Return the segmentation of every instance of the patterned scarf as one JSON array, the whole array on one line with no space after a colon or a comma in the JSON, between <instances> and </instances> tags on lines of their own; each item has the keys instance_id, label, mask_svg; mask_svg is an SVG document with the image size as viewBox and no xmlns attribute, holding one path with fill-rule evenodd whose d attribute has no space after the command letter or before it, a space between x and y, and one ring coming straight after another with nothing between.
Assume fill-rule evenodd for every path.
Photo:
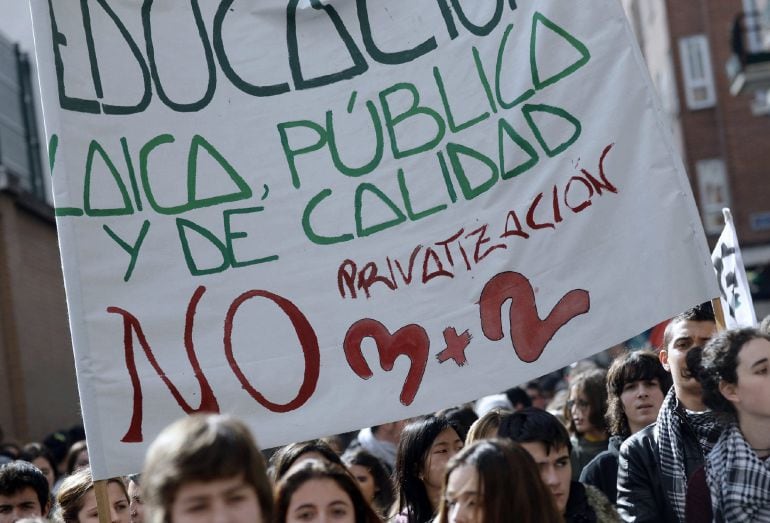
<instances>
[{"instance_id":1,"label":"patterned scarf","mask_svg":"<svg viewBox=\"0 0 770 523\"><path fill-rule=\"evenodd\" d=\"M745 440L737 426L732 425L723 433L715 447L708 456L706 466L706 475L711 495L713 514L722 521L761 522L770 521L770 460L761 461Z\"/></svg>"},{"instance_id":2,"label":"patterned scarf","mask_svg":"<svg viewBox=\"0 0 770 523\"><path fill-rule=\"evenodd\" d=\"M685 462L683 437L690 437L682 434L685 431L691 431L696 436L704 455L708 453L720 436L721 428L711 412L684 414L684 409L680 407L672 386L661 406L654 431L659 450L661 477L661 481L668 498L680 522L685 522L685 507L687 484L688 479L685 468Z\"/></svg>"}]
</instances>

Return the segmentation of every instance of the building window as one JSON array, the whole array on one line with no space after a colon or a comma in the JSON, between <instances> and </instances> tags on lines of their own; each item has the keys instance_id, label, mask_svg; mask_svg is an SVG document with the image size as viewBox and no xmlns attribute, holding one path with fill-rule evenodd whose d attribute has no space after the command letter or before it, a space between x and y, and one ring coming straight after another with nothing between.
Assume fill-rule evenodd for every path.
<instances>
[{"instance_id":1,"label":"building window","mask_svg":"<svg viewBox=\"0 0 770 523\"><path fill-rule=\"evenodd\" d=\"M38 140L38 133L35 110L33 102L35 95L31 72L31 65L26 54L20 51L18 45L12 43L0 34L0 167L19 181L21 187L42 199L46 196L43 185L41 157Z\"/></svg>"},{"instance_id":2,"label":"building window","mask_svg":"<svg viewBox=\"0 0 770 523\"><path fill-rule=\"evenodd\" d=\"M716 95L708 41L704 34L679 38L679 46L684 82L685 95L687 107L692 110L704 109L714 107L716 103Z\"/></svg>"},{"instance_id":3,"label":"building window","mask_svg":"<svg viewBox=\"0 0 770 523\"><path fill-rule=\"evenodd\" d=\"M720 234L724 225L722 211L724 207L730 207L730 194L725 163L721 158L699 160L696 164L696 174L698 186L701 215L706 234Z\"/></svg>"}]
</instances>

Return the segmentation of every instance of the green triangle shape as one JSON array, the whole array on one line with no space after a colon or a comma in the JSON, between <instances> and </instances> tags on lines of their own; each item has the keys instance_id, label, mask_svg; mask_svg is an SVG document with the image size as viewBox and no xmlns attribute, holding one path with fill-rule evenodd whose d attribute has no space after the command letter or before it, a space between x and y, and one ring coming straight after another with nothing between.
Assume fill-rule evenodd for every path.
<instances>
[{"instance_id":1,"label":"green triangle shape","mask_svg":"<svg viewBox=\"0 0 770 523\"><path fill-rule=\"evenodd\" d=\"M530 58L531 72L534 88L540 90L565 78L586 64L590 59L590 53L585 45L572 35L539 12L535 12L532 22L532 28L530 44ZM541 30L549 30L560 38L567 44L577 51L580 56L577 60L560 71L545 79L541 79L539 69L537 47L538 36ZM553 57L554 53L552 49L547 55Z\"/></svg>"},{"instance_id":2,"label":"green triangle shape","mask_svg":"<svg viewBox=\"0 0 770 523\"><path fill-rule=\"evenodd\" d=\"M581 123L573 116L565 110L561 108L543 104L534 105L530 104L525 104L522 109L523 114L531 130L548 157L553 157L564 151L578 139L581 133L582 127ZM572 135L561 143L553 147L547 143L539 126L533 117L534 113L549 115L567 122L573 127Z\"/></svg>"},{"instance_id":3,"label":"green triangle shape","mask_svg":"<svg viewBox=\"0 0 770 523\"><path fill-rule=\"evenodd\" d=\"M539 157L535 149L529 142L519 135L509 123L505 119L500 119L498 126L498 134L500 157L500 170L502 179L507 179L515 177L519 175L533 167L538 163ZM503 145L504 135L511 139L518 147L523 152L529 157L514 167L506 170L506 162L505 153L508 147Z\"/></svg>"},{"instance_id":4,"label":"green triangle shape","mask_svg":"<svg viewBox=\"0 0 770 523\"><path fill-rule=\"evenodd\" d=\"M470 200L479 196L491 188L497 181L499 176L498 167L494 160L474 149L457 143L449 142L446 147L446 150L461 189L465 198ZM468 175L461 159L460 155L473 159L489 168L490 177L478 185L474 187Z\"/></svg>"},{"instance_id":5,"label":"green triangle shape","mask_svg":"<svg viewBox=\"0 0 770 523\"><path fill-rule=\"evenodd\" d=\"M83 199L85 213L89 216L116 216L133 214L134 210L128 194L127 189L116 167L105 150L96 140L92 140L89 146L86 162ZM101 159L101 163L106 167L114 182L118 190L123 201L123 207L99 208L92 206L91 199L91 188L94 169L94 162L97 157ZM97 172L103 172L100 168Z\"/></svg>"},{"instance_id":6,"label":"green triangle shape","mask_svg":"<svg viewBox=\"0 0 770 523\"><path fill-rule=\"evenodd\" d=\"M199 135L195 135L192 139L188 157L188 171L187 184L189 209L199 208L248 199L252 196L251 188L226 159L206 139ZM204 150L214 160L219 164L238 190L233 192L200 199L196 199L198 154L200 150Z\"/></svg>"},{"instance_id":7,"label":"green triangle shape","mask_svg":"<svg viewBox=\"0 0 770 523\"><path fill-rule=\"evenodd\" d=\"M357 237L363 237L371 235L390 227L397 225L406 221L406 217L402 211L394 204L392 200L377 187L375 185L367 183L362 183L357 187L355 195L355 217L357 233ZM363 196L365 192L369 192L375 196L393 211L394 218L368 227L363 226L362 218Z\"/></svg>"}]
</instances>

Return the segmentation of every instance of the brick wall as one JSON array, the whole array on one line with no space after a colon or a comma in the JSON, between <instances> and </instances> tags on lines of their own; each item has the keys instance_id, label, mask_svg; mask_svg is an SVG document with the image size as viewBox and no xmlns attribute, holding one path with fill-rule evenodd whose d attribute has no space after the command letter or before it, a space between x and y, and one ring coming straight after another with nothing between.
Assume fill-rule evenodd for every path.
<instances>
[{"instance_id":1,"label":"brick wall","mask_svg":"<svg viewBox=\"0 0 770 523\"><path fill-rule=\"evenodd\" d=\"M742 247L770 243L770 231L752 231L750 227L750 213L770 211L770 118L753 116L749 107L754 96L748 92L736 97L730 94L725 66L731 54L730 32L735 16L742 11L742 2L738 0L693 0L667 2L670 32L681 107L681 123L684 137L686 166L697 198L697 182L695 178L695 165L698 160L719 157L725 160L732 201L731 207ZM689 110L684 102L683 80L677 38L703 32L709 37L717 94L717 107L695 111Z\"/></svg>"},{"instance_id":2,"label":"brick wall","mask_svg":"<svg viewBox=\"0 0 770 523\"><path fill-rule=\"evenodd\" d=\"M1 191L0 197L0 423L7 439L23 442L40 439L48 433L80 422L78 398L56 231L50 208L8 191Z\"/></svg>"}]
</instances>

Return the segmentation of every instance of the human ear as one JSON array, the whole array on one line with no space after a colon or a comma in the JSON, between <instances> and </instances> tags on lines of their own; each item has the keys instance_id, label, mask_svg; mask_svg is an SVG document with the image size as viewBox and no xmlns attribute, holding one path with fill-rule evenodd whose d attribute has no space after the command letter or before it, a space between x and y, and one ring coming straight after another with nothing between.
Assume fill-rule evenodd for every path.
<instances>
[{"instance_id":1,"label":"human ear","mask_svg":"<svg viewBox=\"0 0 770 523\"><path fill-rule=\"evenodd\" d=\"M659 360L664 368L667 372L670 372L670 366L668 362L668 354L667 349L661 349L658 354Z\"/></svg>"},{"instance_id":2,"label":"human ear","mask_svg":"<svg viewBox=\"0 0 770 523\"><path fill-rule=\"evenodd\" d=\"M737 388L736 384L730 383L724 380L720 380L719 385L719 390L723 397L731 403L740 403L740 399L737 393L736 387Z\"/></svg>"}]
</instances>

